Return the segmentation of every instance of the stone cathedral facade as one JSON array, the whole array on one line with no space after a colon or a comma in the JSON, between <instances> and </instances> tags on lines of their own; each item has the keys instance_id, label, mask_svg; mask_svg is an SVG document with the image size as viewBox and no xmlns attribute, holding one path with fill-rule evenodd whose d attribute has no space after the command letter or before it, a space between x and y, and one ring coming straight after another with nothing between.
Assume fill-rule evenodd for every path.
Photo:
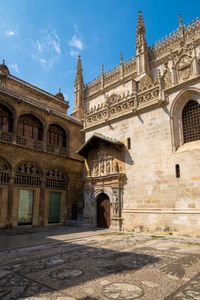
<instances>
[{"instance_id":1,"label":"stone cathedral facade","mask_svg":"<svg viewBox=\"0 0 200 300\"><path fill-rule=\"evenodd\" d=\"M75 83L75 107L71 116L67 115L68 104L60 91L54 96L16 77L12 76L4 62L0 66L0 227L27 226L41 226L74 222L83 220L83 225L93 227L105 227L117 230L142 230L154 232L176 232L198 235L200 228L200 23L199 18L184 26L180 15L178 29L150 47L146 44L145 27L141 12L139 12L136 41L136 56L124 62L122 53L119 65L106 73L102 65L101 75L87 84L84 83L80 56L78 60Z\"/></svg>"},{"instance_id":2,"label":"stone cathedral facade","mask_svg":"<svg viewBox=\"0 0 200 300\"><path fill-rule=\"evenodd\" d=\"M85 85L83 79L81 61L79 56L75 84L75 106L73 115L84 119L85 142L76 152L85 158L84 183L84 224L93 227L106 227L119 230L133 230L137 228L157 232L176 232L192 234L198 234L200 229L200 22L198 18L187 25L183 25L181 15L179 19L179 26L177 30L151 47L147 45L145 34L145 27L141 11L139 13L136 42L136 56L125 62L122 55L119 65L106 73L102 65L101 75Z\"/></svg>"}]
</instances>

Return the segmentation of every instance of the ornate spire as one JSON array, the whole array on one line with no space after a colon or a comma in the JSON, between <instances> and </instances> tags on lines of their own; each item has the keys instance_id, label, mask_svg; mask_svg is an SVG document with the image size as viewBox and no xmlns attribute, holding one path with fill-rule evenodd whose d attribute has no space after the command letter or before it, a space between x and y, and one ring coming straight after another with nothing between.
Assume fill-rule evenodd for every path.
<instances>
[{"instance_id":1,"label":"ornate spire","mask_svg":"<svg viewBox=\"0 0 200 300\"><path fill-rule=\"evenodd\" d=\"M79 82L81 82L82 84L83 80L82 67L81 58L79 54L78 58L78 62L77 64L76 75L75 84Z\"/></svg>"},{"instance_id":2,"label":"ornate spire","mask_svg":"<svg viewBox=\"0 0 200 300\"><path fill-rule=\"evenodd\" d=\"M145 29L142 13L143 12L139 11L138 20L137 30L136 45L136 49L142 46L143 44L146 48L147 46L145 35Z\"/></svg>"},{"instance_id":3,"label":"ornate spire","mask_svg":"<svg viewBox=\"0 0 200 300\"><path fill-rule=\"evenodd\" d=\"M143 18L142 12L140 11L139 10L138 19L137 32L142 31L145 33L145 28Z\"/></svg>"},{"instance_id":4,"label":"ornate spire","mask_svg":"<svg viewBox=\"0 0 200 300\"><path fill-rule=\"evenodd\" d=\"M182 36L184 34L184 30L182 22L182 17L180 13L179 16L179 30Z\"/></svg>"},{"instance_id":5,"label":"ornate spire","mask_svg":"<svg viewBox=\"0 0 200 300\"><path fill-rule=\"evenodd\" d=\"M78 56L78 60L76 72L75 85L74 83L75 91L75 106L72 115L81 119L83 118L84 114L84 108L83 110L84 104L84 87L83 74L82 67L81 58L82 57Z\"/></svg>"},{"instance_id":6,"label":"ornate spire","mask_svg":"<svg viewBox=\"0 0 200 300\"><path fill-rule=\"evenodd\" d=\"M143 12L139 11L138 20L137 30L136 43L136 56L137 74L138 78L140 78L146 74L150 75L149 62L148 51L148 47L145 36L145 28L142 13Z\"/></svg>"}]
</instances>

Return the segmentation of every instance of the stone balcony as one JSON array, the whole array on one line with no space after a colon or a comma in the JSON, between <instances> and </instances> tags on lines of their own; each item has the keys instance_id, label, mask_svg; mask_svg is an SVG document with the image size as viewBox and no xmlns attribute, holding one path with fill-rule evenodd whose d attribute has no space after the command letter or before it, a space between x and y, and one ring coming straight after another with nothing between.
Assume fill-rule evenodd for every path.
<instances>
[{"instance_id":1,"label":"stone balcony","mask_svg":"<svg viewBox=\"0 0 200 300\"><path fill-rule=\"evenodd\" d=\"M11 144L26 148L31 149L38 151L47 152L45 153L50 153L61 156L67 156L68 154L67 147L57 147L53 145L49 145L43 141L33 139L21 136L15 136L14 133L10 132L2 131L0 129L0 142L8 143Z\"/></svg>"}]
</instances>

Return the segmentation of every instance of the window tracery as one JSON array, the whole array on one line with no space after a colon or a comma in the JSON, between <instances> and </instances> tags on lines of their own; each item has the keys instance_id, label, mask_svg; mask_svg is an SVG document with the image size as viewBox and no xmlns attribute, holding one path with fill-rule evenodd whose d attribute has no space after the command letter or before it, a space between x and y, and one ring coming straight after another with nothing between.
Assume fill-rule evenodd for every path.
<instances>
[{"instance_id":1,"label":"window tracery","mask_svg":"<svg viewBox=\"0 0 200 300\"><path fill-rule=\"evenodd\" d=\"M43 128L42 123L34 116L30 114L27 114L20 116L18 124L18 136L22 136L33 139L38 140L42 140Z\"/></svg>"},{"instance_id":2,"label":"window tracery","mask_svg":"<svg viewBox=\"0 0 200 300\"><path fill-rule=\"evenodd\" d=\"M7 132L11 132L12 130L12 114L8 108L1 104L0 105L0 130L7 131Z\"/></svg>"},{"instance_id":3,"label":"window tracery","mask_svg":"<svg viewBox=\"0 0 200 300\"><path fill-rule=\"evenodd\" d=\"M60 189L65 189L66 185L66 182L64 174L62 170L60 169L49 169L47 173L46 174L46 187Z\"/></svg>"},{"instance_id":4,"label":"window tracery","mask_svg":"<svg viewBox=\"0 0 200 300\"><path fill-rule=\"evenodd\" d=\"M66 147L66 134L63 128L60 126L56 124L51 124L48 129L47 136L47 140L49 145L52 145L58 147Z\"/></svg>"},{"instance_id":5,"label":"window tracery","mask_svg":"<svg viewBox=\"0 0 200 300\"><path fill-rule=\"evenodd\" d=\"M10 174L10 168L8 164L4 159L0 158L0 183L5 184L9 182Z\"/></svg>"},{"instance_id":6,"label":"window tracery","mask_svg":"<svg viewBox=\"0 0 200 300\"><path fill-rule=\"evenodd\" d=\"M17 167L15 175L15 181L14 181L16 185L31 186L40 186L40 173L37 167L31 163L25 163L21 164Z\"/></svg>"}]
</instances>

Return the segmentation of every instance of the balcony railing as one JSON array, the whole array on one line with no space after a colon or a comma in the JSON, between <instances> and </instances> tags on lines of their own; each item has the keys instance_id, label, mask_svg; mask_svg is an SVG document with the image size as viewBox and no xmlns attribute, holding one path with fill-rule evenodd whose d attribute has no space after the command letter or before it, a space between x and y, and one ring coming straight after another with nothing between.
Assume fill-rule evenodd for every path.
<instances>
[{"instance_id":1,"label":"balcony railing","mask_svg":"<svg viewBox=\"0 0 200 300\"><path fill-rule=\"evenodd\" d=\"M16 142L15 139L14 133L3 131L0 130L0 142L3 142L11 144L16 144L26 148L32 149L44 152L47 152L62 156L67 156L67 148L65 147L57 147L53 145L49 145L47 144L43 141L33 139L21 136L16 136Z\"/></svg>"}]
</instances>

